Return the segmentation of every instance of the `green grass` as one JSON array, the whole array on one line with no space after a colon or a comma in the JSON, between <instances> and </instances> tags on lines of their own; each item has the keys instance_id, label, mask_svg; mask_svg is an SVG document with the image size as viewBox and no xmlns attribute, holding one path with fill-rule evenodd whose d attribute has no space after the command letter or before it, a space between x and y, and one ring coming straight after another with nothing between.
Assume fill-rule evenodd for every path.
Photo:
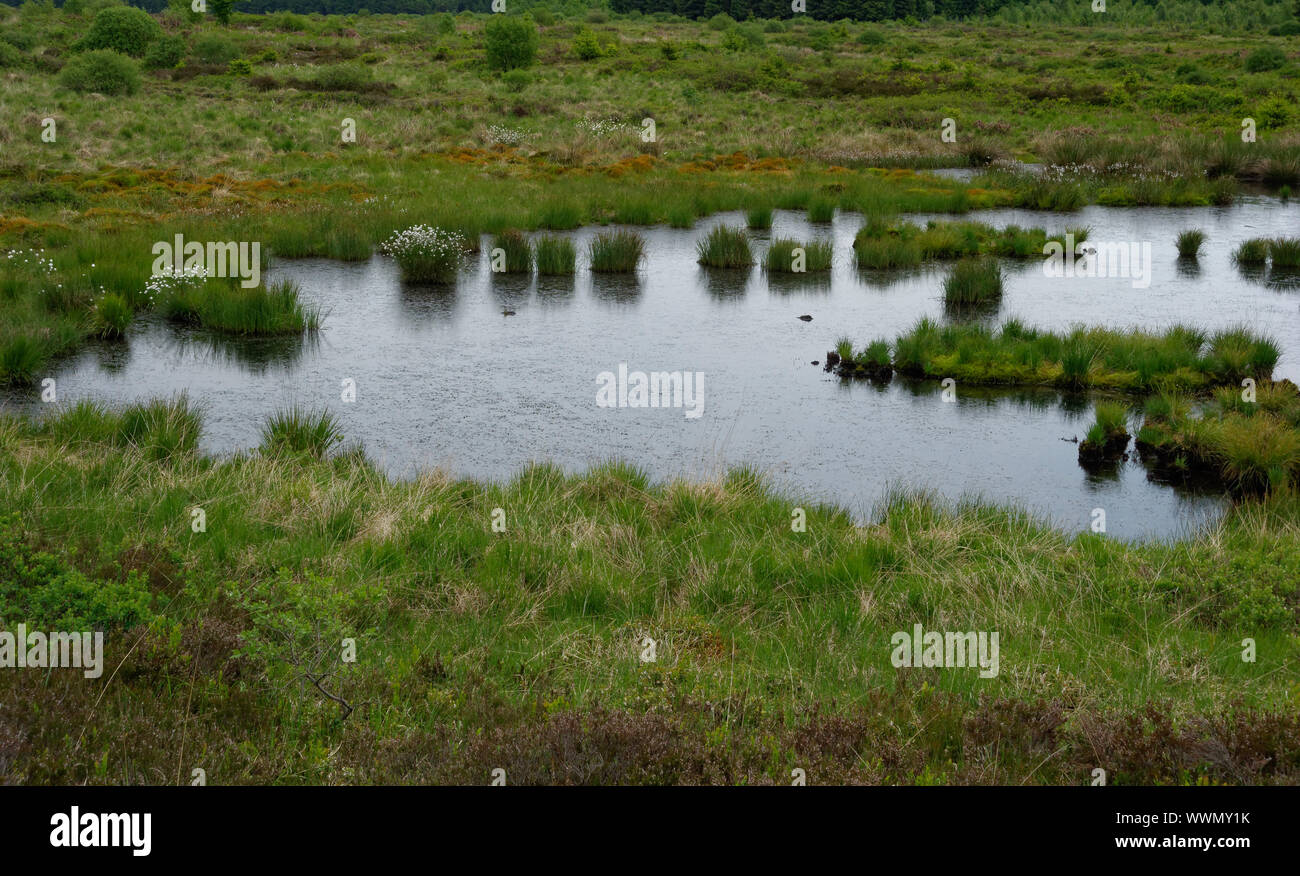
<instances>
[{"instance_id":1,"label":"green grass","mask_svg":"<svg viewBox=\"0 0 1300 876\"><path fill-rule=\"evenodd\" d=\"M719 225L711 229L707 235L696 243L699 264L715 268L743 268L755 264L748 235L743 228Z\"/></svg>"},{"instance_id":2,"label":"green grass","mask_svg":"<svg viewBox=\"0 0 1300 876\"><path fill-rule=\"evenodd\" d=\"M767 270L775 272L796 272L798 254L802 256L801 271L812 272L828 271L832 268L833 254L833 244L828 241L816 240L805 243L791 238L777 238L772 240L764 259L764 265Z\"/></svg>"},{"instance_id":3,"label":"green grass","mask_svg":"<svg viewBox=\"0 0 1300 876\"><path fill-rule=\"evenodd\" d=\"M1300 505L1292 495L1244 503L1202 536L1174 544L1134 544L1089 533L1066 536L1021 512L973 501L952 505L921 494L893 494L858 522L845 510L780 494L751 470L734 470L704 482L652 483L632 466L610 463L576 476L536 464L501 482L459 480L438 471L391 481L359 457L319 458L316 452L241 455L221 460L177 453L162 478L139 446L76 439L72 419L44 426L0 416L0 504L17 517L0 529L0 562L23 568L24 599L95 591L66 583L82 573L110 600L97 614L123 641L110 696L64 673L11 673L0 687L0 705L25 743L11 754L6 774L13 783L116 784L176 775L175 727L223 783L487 783L497 766L515 783L781 783L797 765L820 782L1086 784L1099 761L1115 783L1288 782L1300 768L1300 725L1290 708L1297 651L1294 583L1300 575ZM896 670L890 635L915 625L1001 631L1000 675L993 681L964 670ZM297 679L294 662L324 643L332 661L326 689L357 709L346 721L338 704ZM1194 668L1151 670L1168 654L1196 655ZM357 663L337 663L338 640L357 638ZM1258 641L1258 663L1239 659L1243 629ZM658 643L655 664L638 660L646 636ZM843 754L861 747L892 753L886 761ZM1227 746L1229 764L1198 735L1203 732ZM195 506L206 511L206 532L189 527ZM794 507L807 511L806 531L790 527ZM491 531L496 508L506 511L506 532ZM76 417L78 429L95 431L96 415ZM1049 725L1051 742L1036 743L1035 729ZM536 655L567 655L539 669ZM600 762L579 754L598 745Z\"/></svg>"},{"instance_id":4,"label":"green grass","mask_svg":"<svg viewBox=\"0 0 1300 876\"><path fill-rule=\"evenodd\" d=\"M576 261L576 249L571 239L554 235L542 235L535 240L535 253L538 275L570 275L574 273Z\"/></svg>"},{"instance_id":5,"label":"green grass","mask_svg":"<svg viewBox=\"0 0 1300 876\"><path fill-rule=\"evenodd\" d=\"M1161 332L1078 327L1064 334L1029 328L1012 318L996 329L976 324L943 325L925 317L894 341L894 367L903 373L934 378L952 377L961 382L980 384L1032 385L1119 390L1143 393L1159 391L1201 391L1216 386L1239 384L1243 378L1268 379L1281 354L1275 340L1244 328L1230 328L1209 334L1180 325Z\"/></svg>"},{"instance_id":6,"label":"green grass","mask_svg":"<svg viewBox=\"0 0 1300 876\"><path fill-rule=\"evenodd\" d=\"M124 337L127 329L134 318L134 313L124 296L114 293L105 293L96 301L91 314L92 325L91 332L95 336L106 339L116 339Z\"/></svg>"},{"instance_id":7,"label":"green grass","mask_svg":"<svg viewBox=\"0 0 1300 876\"><path fill-rule=\"evenodd\" d=\"M746 215L747 228L754 230L765 230L771 228L773 216L773 210L770 206L764 205L747 210Z\"/></svg>"},{"instance_id":8,"label":"green grass","mask_svg":"<svg viewBox=\"0 0 1300 876\"><path fill-rule=\"evenodd\" d=\"M1181 232L1177 235L1176 244L1180 258L1193 259L1198 256L1206 236L1204 232L1198 229L1189 229Z\"/></svg>"},{"instance_id":9,"label":"green grass","mask_svg":"<svg viewBox=\"0 0 1300 876\"><path fill-rule=\"evenodd\" d=\"M1286 238L1279 237L1269 241L1269 257L1274 268L1289 269L1295 269L1300 268L1300 237Z\"/></svg>"},{"instance_id":10,"label":"green grass","mask_svg":"<svg viewBox=\"0 0 1300 876\"><path fill-rule=\"evenodd\" d=\"M202 283L179 288L159 302L159 309L172 320L194 324L222 333L253 336L265 336L299 334L319 328L320 318L318 311L300 300L297 285L288 279L270 285L245 288L235 283L222 280L209 280Z\"/></svg>"},{"instance_id":11,"label":"green grass","mask_svg":"<svg viewBox=\"0 0 1300 876\"><path fill-rule=\"evenodd\" d=\"M916 241L893 236L864 238L860 236L854 242L855 259L859 268L877 270L894 269L919 265L922 260L922 252Z\"/></svg>"},{"instance_id":12,"label":"green grass","mask_svg":"<svg viewBox=\"0 0 1300 876\"><path fill-rule=\"evenodd\" d=\"M965 305L980 304L1000 300L1003 293L1003 276L1001 267L995 258L978 258L962 259L955 264L944 282L944 301L950 305Z\"/></svg>"},{"instance_id":13,"label":"green grass","mask_svg":"<svg viewBox=\"0 0 1300 876\"><path fill-rule=\"evenodd\" d=\"M521 232L511 229L495 236L492 242L492 268L495 272L500 267L504 273L531 273L533 269L534 255L530 242Z\"/></svg>"},{"instance_id":14,"label":"green grass","mask_svg":"<svg viewBox=\"0 0 1300 876\"><path fill-rule=\"evenodd\" d=\"M1269 241L1260 237L1243 241L1234 252L1233 259L1237 264L1244 266L1261 266L1266 264L1269 251Z\"/></svg>"},{"instance_id":15,"label":"green grass","mask_svg":"<svg viewBox=\"0 0 1300 876\"><path fill-rule=\"evenodd\" d=\"M344 439L337 420L329 411L312 411L297 405L274 414L263 428L259 448L263 454L274 455L286 454L310 456L319 459L324 458Z\"/></svg>"},{"instance_id":16,"label":"green grass","mask_svg":"<svg viewBox=\"0 0 1300 876\"><path fill-rule=\"evenodd\" d=\"M833 221L835 209L835 203L831 200L819 198L815 198L809 201L807 209L808 217L808 221L812 223L829 223Z\"/></svg>"},{"instance_id":17,"label":"green grass","mask_svg":"<svg viewBox=\"0 0 1300 876\"><path fill-rule=\"evenodd\" d=\"M599 273L634 273L644 256L644 237L634 232L621 229L616 231L598 233L592 240L589 246L589 256L591 271Z\"/></svg>"}]
</instances>

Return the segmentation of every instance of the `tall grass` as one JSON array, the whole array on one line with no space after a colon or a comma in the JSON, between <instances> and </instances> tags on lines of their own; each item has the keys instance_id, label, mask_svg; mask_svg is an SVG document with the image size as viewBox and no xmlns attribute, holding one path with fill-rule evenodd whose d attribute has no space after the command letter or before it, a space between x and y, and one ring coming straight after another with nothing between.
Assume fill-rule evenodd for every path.
<instances>
[{"instance_id":1,"label":"tall grass","mask_svg":"<svg viewBox=\"0 0 1300 876\"><path fill-rule=\"evenodd\" d=\"M748 236L744 229L718 225L713 228L704 239L697 241L698 262L702 265L717 268L741 268L751 266L754 261Z\"/></svg>"},{"instance_id":2,"label":"tall grass","mask_svg":"<svg viewBox=\"0 0 1300 876\"><path fill-rule=\"evenodd\" d=\"M1197 257L1206 236L1204 232L1198 229L1188 229L1180 232L1177 236L1176 243L1179 257L1189 259Z\"/></svg>"},{"instance_id":3,"label":"tall grass","mask_svg":"<svg viewBox=\"0 0 1300 876\"><path fill-rule=\"evenodd\" d=\"M499 264L505 273L531 273L533 268L533 250L527 238L520 231L511 229L496 235L493 239L490 256L492 270L497 271Z\"/></svg>"},{"instance_id":4,"label":"tall grass","mask_svg":"<svg viewBox=\"0 0 1300 876\"><path fill-rule=\"evenodd\" d=\"M915 241L893 236L877 237L863 237L860 232L854 243L854 252L857 265L865 269L891 269L919 265L922 260L922 254L919 244Z\"/></svg>"},{"instance_id":5,"label":"tall grass","mask_svg":"<svg viewBox=\"0 0 1300 876\"><path fill-rule=\"evenodd\" d=\"M996 259L986 257L957 261L944 283L944 302L950 305L964 305L979 304L999 300L1003 293L1003 275L1001 267Z\"/></svg>"},{"instance_id":6,"label":"tall grass","mask_svg":"<svg viewBox=\"0 0 1300 876\"><path fill-rule=\"evenodd\" d=\"M808 204L807 212L808 214L808 221L812 223L829 223L833 221L835 210L835 202L822 198L813 198Z\"/></svg>"},{"instance_id":7,"label":"tall grass","mask_svg":"<svg viewBox=\"0 0 1300 876\"><path fill-rule=\"evenodd\" d=\"M767 270L775 272L817 272L828 271L832 268L833 246L829 241L816 240L806 243L790 238L778 238L773 240L765 255L764 264Z\"/></svg>"},{"instance_id":8,"label":"tall grass","mask_svg":"<svg viewBox=\"0 0 1300 876\"><path fill-rule=\"evenodd\" d=\"M627 273L634 272L644 256L644 239L637 233L622 229L614 231L598 233L592 240L589 247L589 255L591 270L598 273Z\"/></svg>"},{"instance_id":9,"label":"tall grass","mask_svg":"<svg viewBox=\"0 0 1300 876\"><path fill-rule=\"evenodd\" d=\"M1245 266L1260 266L1266 263L1269 251L1269 241L1261 238L1253 238L1242 242L1234 252L1233 259L1237 264Z\"/></svg>"},{"instance_id":10,"label":"tall grass","mask_svg":"<svg viewBox=\"0 0 1300 876\"><path fill-rule=\"evenodd\" d=\"M770 229L772 225L773 215L773 211L772 207L768 205L750 208L746 213L747 227L753 230L763 230Z\"/></svg>"},{"instance_id":11,"label":"tall grass","mask_svg":"<svg viewBox=\"0 0 1300 876\"><path fill-rule=\"evenodd\" d=\"M157 399L131 404L116 411L99 402L84 399L56 411L39 422L35 428L38 433L61 443L80 444L95 444L133 449L155 462L163 462L195 451L202 431L202 414L183 393L169 399Z\"/></svg>"},{"instance_id":12,"label":"tall grass","mask_svg":"<svg viewBox=\"0 0 1300 876\"><path fill-rule=\"evenodd\" d=\"M259 448L265 455L300 454L319 459L324 457L344 439L336 417L328 411L312 411L297 405L271 415L262 430Z\"/></svg>"},{"instance_id":13,"label":"tall grass","mask_svg":"<svg viewBox=\"0 0 1300 876\"><path fill-rule=\"evenodd\" d=\"M285 335L317 330L320 323L319 311L300 301L298 286L286 278L271 285L247 288L222 280L212 280L174 290L158 305L161 311L173 320L195 324L223 333L254 336Z\"/></svg>"},{"instance_id":14,"label":"tall grass","mask_svg":"<svg viewBox=\"0 0 1300 876\"><path fill-rule=\"evenodd\" d=\"M1300 237L1286 238L1280 237L1269 240L1269 254L1273 268L1288 269L1300 268Z\"/></svg>"},{"instance_id":15,"label":"tall grass","mask_svg":"<svg viewBox=\"0 0 1300 876\"><path fill-rule=\"evenodd\" d=\"M569 275L574 273L576 261L576 249L572 240L558 235L542 235L535 240L535 253L538 275Z\"/></svg>"}]
</instances>

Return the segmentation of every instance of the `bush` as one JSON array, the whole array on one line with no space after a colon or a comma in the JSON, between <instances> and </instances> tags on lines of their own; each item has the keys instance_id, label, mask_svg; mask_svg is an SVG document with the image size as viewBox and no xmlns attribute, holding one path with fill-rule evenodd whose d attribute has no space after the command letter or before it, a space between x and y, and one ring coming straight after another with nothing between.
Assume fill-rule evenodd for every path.
<instances>
[{"instance_id":1,"label":"bush","mask_svg":"<svg viewBox=\"0 0 1300 876\"><path fill-rule=\"evenodd\" d=\"M374 78L371 70L363 65L352 63L327 66L321 69L315 74L314 83L319 89L326 91L363 91L373 83Z\"/></svg>"},{"instance_id":2,"label":"bush","mask_svg":"<svg viewBox=\"0 0 1300 876\"><path fill-rule=\"evenodd\" d=\"M249 60L241 58L237 58L230 61L228 67L228 72L233 75L240 76L250 76L254 70Z\"/></svg>"},{"instance_id":3,"label":"bush","mask_svg":"<svg viewBox=\"0 0 1300 876\"><path fill-rule=\"evenodd\" d=\"M123 580L92 580L54 555L30 547L22 535L18 514L12 514L0 519L0 614L12 623L22 621L34 626L67 631L86 631L129 627L152 620L151 595L146 577L133 569Z\"/></svg>"},{"instance_id":4,"label":"bush","mask_svg":"<svg viewBox=\"0 0 1300 876\"><path fill-rule=\"evenodd\" d=\"M161 27L146 11L135 7L121 6L103 9L95 17L88 33L77 45L77 49L83 51L110 50L138 58L145 54L151 42L163 36Z\"/></svg>"},{"instance_id":5,"label":"bush","mask_svg":"<svg viewBox=\"0 0 1300 876\"><path fill-rule=\"evenodd\" d=\"M599 58L602 54L601 46L594 32L583 26L574 37L572 46L575 56L582 60L587 61Z\"/></svg>"},{"instance_id":6,"label":"bush","mask_svg":"<svg viewBox=\"0 0 1300 876\"><path fill-rule=\"evenodd\" d=\"M240 55L239 49L231 39L220 34L201 34L194 42L194 56L202 63L225 66Z\"/></svg>"},{"instance_id":7,"label":"bush","mask_svg":"<svg viewBox=\"0 0 1300 876\"><path fill-rule=\"evenodd\" d=\"M175 68L184 58L188 50L187 44L182 37L174 35L167 35L153 42L145 53L143 63L144 69L168 69Z\"/></svg>"},{"instance_id":8,"label":"bush","mask_svg":"<svg viewBox=\"0 0 1300 876\"><path fill-rule=\"evenodd\" d=\"M535 59L539 40L536 24L529 17L499 15L491 15L484 28L485 54L490 69L504 71L531 66Z\"/></svg>"},{"instance_id":9,"label":"bush","mask_svg":"<svg viewBox=\"0 0 1300 876\"><path fill-rule=\"evenodd\" d=\"M1247 72L1254 73L1270 71L1281 68L1286 62L1286 55L1282 50L1274 46L1265 46L1251 53L1245 60L1245 68Z\"/></svg>"},{"instance_id":10,"label":"bush","mask_svg":"<svg viewBox=\"0 0 1300 876\"><path fill-rule=\"evenodd\" d=\"M133 94L139 89L139 73L137 65L130 58L116 52L107 50L94 50L75 57L60 71L60 82L66 87L81 93L98 93L112 96Z\"/></svg>"}]
</instances>

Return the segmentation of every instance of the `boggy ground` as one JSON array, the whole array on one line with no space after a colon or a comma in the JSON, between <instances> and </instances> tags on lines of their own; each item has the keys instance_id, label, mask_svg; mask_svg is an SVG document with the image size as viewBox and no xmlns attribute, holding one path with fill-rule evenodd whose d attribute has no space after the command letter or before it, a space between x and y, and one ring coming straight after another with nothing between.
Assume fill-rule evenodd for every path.
<instances>
[{"instance_id":1,"label":"boggy ground","mask_svg":"<svg viewBox=\"0 0 1300 876\"><path fill-rule=\"evenodd\" d=\"M1088 783L1099 766L1113 783L1294 783L1300 776L1300 721L1296 707L1300 505L1290 491L1242 504L1210 531L1183 543L1131 545L1092 534L1066 536L1014 510L971 503L951 508L923 495L895 495L863 526L841 510L781 497L744 469L710 482L651 484L631 466L611 463L576 477L539 465L500 485L456 480L435 471L401 483L387 479L355 448L323 453L334 440L307 425L281 431L258 452L219 462L194 452L198 423L184 403L110 412L84 404L38 424L0 420L0 560L4 617L109 630L104 675L91 681L75 670L0 672L0 769L12 782L185 782L201 766L213 783L486 782L499 766L513 783L786 782L797 767L814 783ZM1000 673L991 679L972 669L894 668L890 636L920 623L927 629L1000 631ZM345 638L355 639L356 662L342 662ZM656 661L642 662L647 637L656 640ZM205 531L193 532L194 508L205 511ZM1245 638L1253 639L1255 662L1243 660Z\"/></svg>"}]
</instances>

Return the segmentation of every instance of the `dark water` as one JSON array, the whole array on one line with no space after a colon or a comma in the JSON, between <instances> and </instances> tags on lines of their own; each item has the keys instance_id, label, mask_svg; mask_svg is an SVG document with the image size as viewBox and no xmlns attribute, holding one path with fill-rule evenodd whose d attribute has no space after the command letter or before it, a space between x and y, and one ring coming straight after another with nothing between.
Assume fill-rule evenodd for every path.
<instances>
[{"instance_id":1,"label":"dark water","mask_svg":"<svg viewBox=\"0 0 1300 876\"><path fill-rule=\"evenodd\" d=\"M1083 435L1091 421L1091 401L1047 391L993 392L958 387L957 403L943 403L938 385L897 380L886 387L843 382L814 365L842 334L861 342L907 330L920 316L944 317L941 268L873 275L855 271L850 246L861 217L843 214L831 225L810 226L801 214L777 213L772 234L833 237L837 262L830 278L767 278L760 269L737 272L705 271L695 263L694 241L716 222L743 222L738 214L715 216L691 230L645 229L648 257L637 277L592 277L580 258L577 279L527 279L490 274L485 253L463 273L454 292L402 287L394 263L381 257L357 265L315 260L279 263L268 276L290 275L327 314L315 341L231 342L146 319L136 324L127 342L91 346L56 370L60 402L89 397L116 403L186 391L206 409L204 447L219 453L252 447L268 415L293 402L331 409L348 435L397 475L432 464L478 478L507 478L529 460L545 458L574 471L611 457L633 461L656 478L711 476L730 464L750 463L800 498L841 504L865 516L890 486L927 487L954 498L969 494L1026 506L1071 531L1087 528L1094 508L1105 509L1109 534L1130 538L1176 536L1222 512L1221 497L1152 482L1136 461L1105 475L1090 475L1077 465L1077 446L1062 439ZM1157 328L1182 321L1210 329L1240 323L1274 333L1285 349L1278 375L1299 379L1300 290L1245 277L1230 262L1230 251L1245 237L1298 233L1300 207L1259 200L1223 209L1089 209L1067 216L1007 210L971 215L996 225L1091 226L1093 240L1152 241L1151 287L1134 289L1130 279L1047 279L1038 260L1011 269L1003 302L990 320L1015 315L1034 325L1061 330L1076 322ZM703 416L690 420L681 409L599 408L597 375L622 363L631 370L704 372ZM1172 240L1180 229L1196 226L1209 234L1197 271L1178 265ZM342 379L356 380L356 403L340 401ZM41 408L33 394L6 400L7 407ZM580 253L595 230L574 232Z\"/></svg>"}]
</instances>

